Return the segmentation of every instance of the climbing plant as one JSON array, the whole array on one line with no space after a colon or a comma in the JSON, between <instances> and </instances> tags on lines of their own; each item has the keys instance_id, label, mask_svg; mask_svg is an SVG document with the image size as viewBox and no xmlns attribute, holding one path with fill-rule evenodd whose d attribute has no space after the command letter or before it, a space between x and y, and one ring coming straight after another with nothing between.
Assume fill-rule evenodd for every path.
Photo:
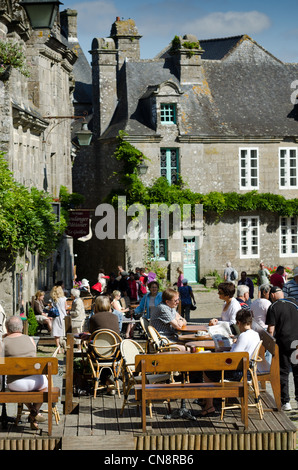
<instances>
[{"instance_id":1,"label":"climbing plant","mask_svg":"<svg viewBox=\"0 0 298 470\"><path fill-rule=\"evenodd\" d=\"M242 194L235 192L230 192L226 193L214 191L204 194L191 191L180 176L176 184L169 184L166 178L160 177L154 180L152 186L145 186L138 176L138 166L141 160L150 160L124 138L127 134L120 132L118 138L117 146L113 156L122 164L121 169L117 172L122 188L121 190L115 190L110 194L108 199L112 204L117 205L119 195L125 195L127 206L137 203L144 205L148 210L151 204L165 204L169 206L173 204L178 204L182 209L184 204L202 204L204 213L213 213L221 217L225 212L230 211L248 212L249 211L265 211L275 213L281 216L298 216L298 199L287 199L283 196L270 193L260 193L257 191L252 191Z\"/></svg>"},{"instance_id":2,"label":"climbing plant","mask_svg":"<svg viewBox=\"0 0 298 470\"><path fill-rule=\"evenodd\" d=\"M32 253L39 251L40 257L46 257L52 253L57 246L66 227L66 221L62 214L58 223L51 204L53 199L49 194L34 187L30 189L15 181L12 174L9 169L3 153L0 153L0 249L8 252L15 258L17 254L23 254L27 248Z\"/></svg>"}]
</instances>

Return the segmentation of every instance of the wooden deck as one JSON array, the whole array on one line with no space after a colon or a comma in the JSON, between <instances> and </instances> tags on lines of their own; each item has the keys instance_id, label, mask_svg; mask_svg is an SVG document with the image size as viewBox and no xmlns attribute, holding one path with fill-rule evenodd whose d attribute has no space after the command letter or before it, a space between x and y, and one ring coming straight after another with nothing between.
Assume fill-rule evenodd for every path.
<instances>
[{"instance_id":1,"label":"wooden deck","mask_svg":"<svg viewBox=\"0 0 298 470\"><path fill-rule=\"evenodd\" d=\"M272 411L265 411L265 418L261 420L256 410L249 412L249 430L244 431L240 418L240 410L229 410L225 412L224 419L220 420L220 403L215 403L218 412L217 416L192 420L184 419L165 419L168 409L165 403L153 403L153 416L151 420L147 409L147 433L142 433L140 411L134 401L134 394L120 417L123 397L109 396L100 391L95 399L92 395L76 397L70 397L71 405L67 404L68 395L65 377L67 366L73 370L73 351L68 347L66 357L61 357L58 375L54 377L54 384L62 389L62 402L57 403L61 419L57 425L53 419L53 434L49 437L47 433L47 421L41 424L38 431L31 430L26 415L22 415L22 421L18 426L9 422L6 429L0 428L0 450L65 450L162 451L229 450L293 450L297 449L296 436L298 417L298 409L289 414L273 411L274 404L269 387L267 392L262 392L263 407ZM195 415L202 409L191 401L186 401L186 407ZM11 404L7 406L7 416L16 417L16 404ZM180 408L180 401L171 402L172 411Z\"/></svg>"},{"instance_id":2,"label":"wooden deck","mask_svg":"<svg viewBox=\"0 0 298 470\"><path fill-rule=\"evenodd\" d=\"M181 419L163 419L167 413L167 406L162 403L153 403L153 419L148 418L148 428L146 433L141 433L141 421L139 412L135 403L130 403L125 409L124 414L120 418L120 411L122 404L122 398L101 394L95 399L90 396L74 398L77 405L71 414L61 416L59 424L53 423L53 436L47 437L47 422L40 424L40 431L32 431L28 425L25 414L20 425L9 423L7 430L0 429L0 450L119 450L148 450L152 451L173 450L296 450L296 426L287 416L284 412L265 411L265 417L262 421L254 410L249 413L249 429L244 433L240 419L240 411L231 410L226 412L223 421L220 420L220 415L208 418L199 418L195 420ZM273 403L270 394L262 393L264 409L272 407ZM196 413L200 410L200 406L188 401L186 407ZM180 407L180 401L171 404L173 410ZM220 411L220 403L217 410Z\"/></svg>"}]
</instances>

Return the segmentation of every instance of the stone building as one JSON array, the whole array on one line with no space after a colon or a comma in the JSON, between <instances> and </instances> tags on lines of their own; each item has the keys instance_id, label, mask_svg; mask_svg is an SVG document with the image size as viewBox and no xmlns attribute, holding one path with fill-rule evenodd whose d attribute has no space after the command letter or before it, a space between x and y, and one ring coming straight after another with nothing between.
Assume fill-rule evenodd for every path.
<instances>
[{"instance_id":1,"label":"stone building","mask_svg":"<svg viewBox=\"0 0 298 470\"><path fill-rule=\"evenodd\" d=\"M227 38L199 41L193 34L177 38L152 60L141 60L139 42L141 37L133 20L121 20L117 18L112 26L109 38L95 38L92 43L93 116L92 120L95 137L93 151L85 161L74 162L74 188L86 194L86 207L96 210L92 218L93 236L88 242L76 245L79 273L95 282L99 266L110 272L120 264L129 269L144 264L144 240L134 240L130 237L101 240L96 236L96 227L103 213L98 208L113 188L122 194L118 181L112 176L117 164L113 156L119 131L126 131L127 140L147 158L148 172L141 179L147 186L162 175L172 184L180 175L191 191L206 194L213 192L241 195L254 190L259 194L283 195L287 200L297 198L298 143L297 105L293 104L294 85L298 77L298 64L283 63L246 35ZM190 233L177 240L171 234L167 240L160 238L158 226L152 244L155 258L167 267L172 281L176 279L176 269L180 265L189 281L195 282L216 269L221 275L226 263L229 259L236 269L256 274L261 259L269 266L284 265L292 268L298 264L298 220L296 215L281 217L279 212L248 208L244 211L230 210L220 214L205 211L202 236L199 240ZM80 180L79 172L87 169L91 179Z\"/></svg>"},{"instance_id":2,"label":"stone building","mask_svg":"<svg viewBox=\"0 0 298 470\"><path fill-rule=\"evenodd\" d=\"M28 188L35 187L48 193L55 199L59 197L60 187L64 186L72 193L72 182L71 171L72 167L71 152L72 148L70 119L58 119L53 117L70 116L74 113L72 99L74 84L72 70L77 57L61 40L59 16L57 17L53 30L32 30L24 10L14 1L1 1L0 16L0 41L5 42L16 42L21 45L29 68L29 77L22 75L18 69L12 68L9 78L0 81L1 100L0 105L1 128L0 135L0 150L6 153L7 162L15 180ZM67 288L72 287L73 269L73 257L72 240L64 237L54 255L41 263L38 254L27 252L11 264L4 253L1 253L0 299L4 306L7 314L18 313L22 305L26 306L37 289L50 289L55 281L63 279Z\"/></svg>"}]
</instances>

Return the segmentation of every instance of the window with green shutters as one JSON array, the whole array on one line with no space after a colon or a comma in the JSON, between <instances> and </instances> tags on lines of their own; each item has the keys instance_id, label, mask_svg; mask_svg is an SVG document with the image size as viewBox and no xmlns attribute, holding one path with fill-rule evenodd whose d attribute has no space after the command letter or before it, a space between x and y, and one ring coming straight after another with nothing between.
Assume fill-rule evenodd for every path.
<instances>
[{"instance_id":1,"label":"window with green shutters","mask_svg":"<svg viewBox=\"0 0 298 470\"><path fill-rule=\"evenodd\" d=\"M170 184L176 184L178 179L179 173L179 166L178 149L173 148L169 149L163 148L160 152L160 160L161 176L166 178Z\"/></svg>"}]
</instances>

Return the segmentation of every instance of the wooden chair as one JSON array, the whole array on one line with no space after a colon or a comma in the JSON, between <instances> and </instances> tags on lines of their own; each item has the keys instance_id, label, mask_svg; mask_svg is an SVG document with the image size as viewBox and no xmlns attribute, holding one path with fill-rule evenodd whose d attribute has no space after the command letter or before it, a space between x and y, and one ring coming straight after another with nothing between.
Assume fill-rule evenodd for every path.
<instances>
[{"instance_id":1,"label":"wooden chair","mask_svg":"<svg viewBox=\"0 0 298 470\"><path fill-rule=\"evenodd\" d=\"M57 403L60 392L59 387L52 387L52 375L58 373L58 362L57 358L45 357L6 357L4 362L0 364L0 375L7 375L11 376L18 375L22 375L26 376L31 375L48 375L48 388L37 391L26 392L8 391L4 391L0 392L0 403L43 403L47 402L49 411L50 409L51 411L53 403ZM52 435L52 413L48 413L48 434Z\"/></svg>"},{"instance_id":2,"label":"wooden chair","mask_svg":"<svg viewBox=\"0 0 298 470\"><path fill-rule=\"evenodd\" d=\"M52 403L52 412L54 416L57 426L60 420L60 416L56 403ZM18 403L17 411L16 424L17 424L21 421L21 417L23 410L23 403ZM52 357L57 357L58 352L60 348L60 346L58 346L52 355ZM51 381L52 389L54 386L53 382L53 378L51 375ZM49 410L40 410L40 412L44 412L48 414ZM29 415L29 411L25 413ZM49 381L49 377L47 375L47 377Z\"/></svg>"},{"instance_id":3,"label":"wooden chair","mask_svg":"<svg viewBox=\"0 0 298 470\"><path fill-rule=\"evenodd\" d=\"M135 369L135 357L140 354L144 354L144 349L135 341L130 339L126 339L121 342L120 347L121 354L123 361L122 365L123 369L122 375L123 381L123 390L124 398L122 408L119 414L122 416L125 407L127 403L129 394L132 388L137 384L141 384L142 378L140 374L136 374ZM160 383L165 382L170 380L171 376L165 373L166 374L146 374L146 383ZM152 417L152 403L150 400L149 405L149 409L150 417Z\"/></svg>"},{"instance_id":4,"label":"wooden chair","mask_svg":"<svg viewBox=\"0 0 298 470\"><path fill-rule=\"evenodd\" d=\"M115 380L118 393L119 398L120 397L119 376L120 375L122 360L121 362L120 345L122 340L116 332L106 329L101 329L94 332L87 341L83 343L86 350L86 355L90 365L94 382L94 399L96 395L98 388L105 388L105 384L103 387L99 387L100 376L103 369L105 368L109 368L113 375Z\"/></svg>"},{"instance_id":5,"label":"wooden chair","mask_svg":"<svg viewBox=\"0 0 298 470\"><path fill-rule=\"evenodd\" d=\"M254 403L249 403L247 407L255 407L259 413L260 419L263 419L264 415L264 412L261 400L259 387L257 373L257 368L258 362L261 362L263 360L259 356L260 349L262 345L263 341L260 341L256 347L252 356L250 360L248 370L252 380L248 381L249 387L249 391L253 399ZM224 414L225 410L241 408L241 404L228 405L226 406L225 398L222 398L221 419L222 421ZM222 371L222 382L224 379L224 371Z\"/></svg>"}]
</instances>

